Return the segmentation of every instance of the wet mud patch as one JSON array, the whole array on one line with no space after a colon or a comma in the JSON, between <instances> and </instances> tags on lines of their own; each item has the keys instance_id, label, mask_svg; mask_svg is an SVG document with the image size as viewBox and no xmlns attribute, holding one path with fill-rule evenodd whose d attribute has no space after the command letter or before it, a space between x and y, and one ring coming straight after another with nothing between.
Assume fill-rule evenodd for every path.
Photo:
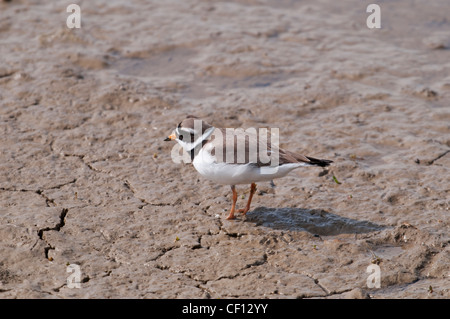
<instances>
[{"instance_id":1,"label":"wet mud patch","mask_svg":"<svg viewBox=\"0 0 450 319\"><path fill-rule=\"evenodd\" d=\"M263 69L256 65L249 65L245 63L232 63L226 66L212 66L204 65L205 62L195 62L202 53L196 49L181 46L168 48L153 52L140 52L125 54L116 58L111 64L111 68L121 75L136 77L153 84L159 89L180 94L185 97L199 99L207 98L211 95L216 95L225 90L248 89L262 89L276 85L283 86L282 82L301 75L293 70Z\"/></svg>"},{"instance_id":2,"label":"wet mud patch","mask_svg":"<svg viewBox=\"0 0 450 319\"><path fill-rule=\"evenodd\" d=\"M301 231L306 231L314 235L325 236L334 236L342 234L355 234L368 233L381 230L386 226L376 224L368 221L361 221L336 215L323 210L317 209L285 208L275 208L259 207L247 214L247 220L262 226L280 230Z\"/></svg>"},{"instance_id":3,"label":"wet mud patch","mask_svg":"<svg viewBox=\"0 0 450 319\"><path fill-rule=\"evenodd\" d=\"M113 63L112 68L117 70L120 74L141 77L168 77L176 75L182 75L186 73L192 65L189 60L196 55L196 51L193 49L181 47L174 48L155 53L139 54L134 55L132 54L119 58Z\"/></svg>"},{"instance_id":4,"label":"wet mud patch","mask_svg":"<svg viewBox=\"0 0 450 319\"><path fill-rule=\"evenodd\" d=\"M275 72L259 75L253 75L238 77L233 77L222 75L214 75L210 77L205 77L203 81L211 83L219 89L225 90L241 88L253 89L256 88L266 88L274 85L280 82L285 81L296 75L294 73L279 71L281 72Z\"/></svg>"}]
</instances>

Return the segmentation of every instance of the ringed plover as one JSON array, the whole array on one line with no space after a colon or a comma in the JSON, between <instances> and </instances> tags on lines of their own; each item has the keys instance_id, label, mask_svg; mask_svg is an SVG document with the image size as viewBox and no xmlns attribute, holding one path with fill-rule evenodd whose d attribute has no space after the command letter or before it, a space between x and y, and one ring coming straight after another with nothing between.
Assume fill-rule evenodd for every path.
<instances>
[{"instance_id":1,"label":"ringed plover","mask_svg":"<svg viewBox=\"0 0 450 319\"><path fill-rule=\"evenodd\" d=\"M257 134L256 130L231 129L217 128L193 116L189 116L180 122L172 134L163 141L175 140L190 155L193 165L200 175L219 184L230 185L233 194L232 205L229 215L226 219L235 219L235 212L239 212L244 215L249 211L252 198L256 190L256 182L268 181L285 176L294 169L305 166L312 166L325 167L331 164L332 160L319 159L303 155L279 148L277 143L273 143L274 136L267 138L267 134ZM235 187L239 184L250 184L250 194L245 208L236 210L237 193Z\"/></svg>"}]
</instances>

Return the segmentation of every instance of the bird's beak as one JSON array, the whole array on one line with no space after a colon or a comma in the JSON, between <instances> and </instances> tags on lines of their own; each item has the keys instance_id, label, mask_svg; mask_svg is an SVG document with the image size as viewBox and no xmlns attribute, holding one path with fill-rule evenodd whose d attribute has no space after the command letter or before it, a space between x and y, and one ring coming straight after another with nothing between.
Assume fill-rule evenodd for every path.
<instances>
[{"instance_id":1,"label":"bird's beak","mask_svg":"<svg viewBox=\"0 0 450 319\"><path fill-rule=\"evenodd\" d=\"M168 136L168 137L164 139L164 141L168 141L175 140L176 138L176 137L175 133L172 133L172 134Z\"/></svg>"}]
</instances>

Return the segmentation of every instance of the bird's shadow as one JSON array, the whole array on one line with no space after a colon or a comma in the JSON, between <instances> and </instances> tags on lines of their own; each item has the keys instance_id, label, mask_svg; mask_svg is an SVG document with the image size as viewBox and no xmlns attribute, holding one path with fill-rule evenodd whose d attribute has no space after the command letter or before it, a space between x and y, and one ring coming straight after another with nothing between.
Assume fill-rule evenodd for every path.
<instances>
[{"instance_id":1,"label":"bird's shadow","mask_svg":"<svg viewBox=\"0 0 450 319\"><path fill-rule=\"evenodd\" d=\"M352 219L330 213L324 210L316 209L288 208L277 208L259 207L247 213L247 221L253 222L262 226L280 230L301 231L306 231L315 235L324 236L333 236L341 234L353 234L368 233L381 230L386 226L376 224L372 222Z\"/></svg>"}]
</instances>

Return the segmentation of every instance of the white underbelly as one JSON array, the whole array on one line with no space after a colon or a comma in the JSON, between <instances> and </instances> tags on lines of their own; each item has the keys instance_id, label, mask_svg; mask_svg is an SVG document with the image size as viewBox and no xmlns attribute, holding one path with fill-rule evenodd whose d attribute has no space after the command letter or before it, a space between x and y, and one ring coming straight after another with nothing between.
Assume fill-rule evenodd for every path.
<instances>
[{"instance_id":1,"label":"white underbelly","mask_svg":"<svg viewBox=\"0 0 450 319\"><path fill-rule=\"evenodd\" d=\"M230 185L247 184L265 181L269 181L273 179L282 177L294 169L305 165L299 164L286 164L279 167L259 167L253 164L229 164L221 162L217 163L209 153L201 149L200 151L194 159L193 164L197 171L204 177L220 184Z\"/></svg>"}]
</instances>

